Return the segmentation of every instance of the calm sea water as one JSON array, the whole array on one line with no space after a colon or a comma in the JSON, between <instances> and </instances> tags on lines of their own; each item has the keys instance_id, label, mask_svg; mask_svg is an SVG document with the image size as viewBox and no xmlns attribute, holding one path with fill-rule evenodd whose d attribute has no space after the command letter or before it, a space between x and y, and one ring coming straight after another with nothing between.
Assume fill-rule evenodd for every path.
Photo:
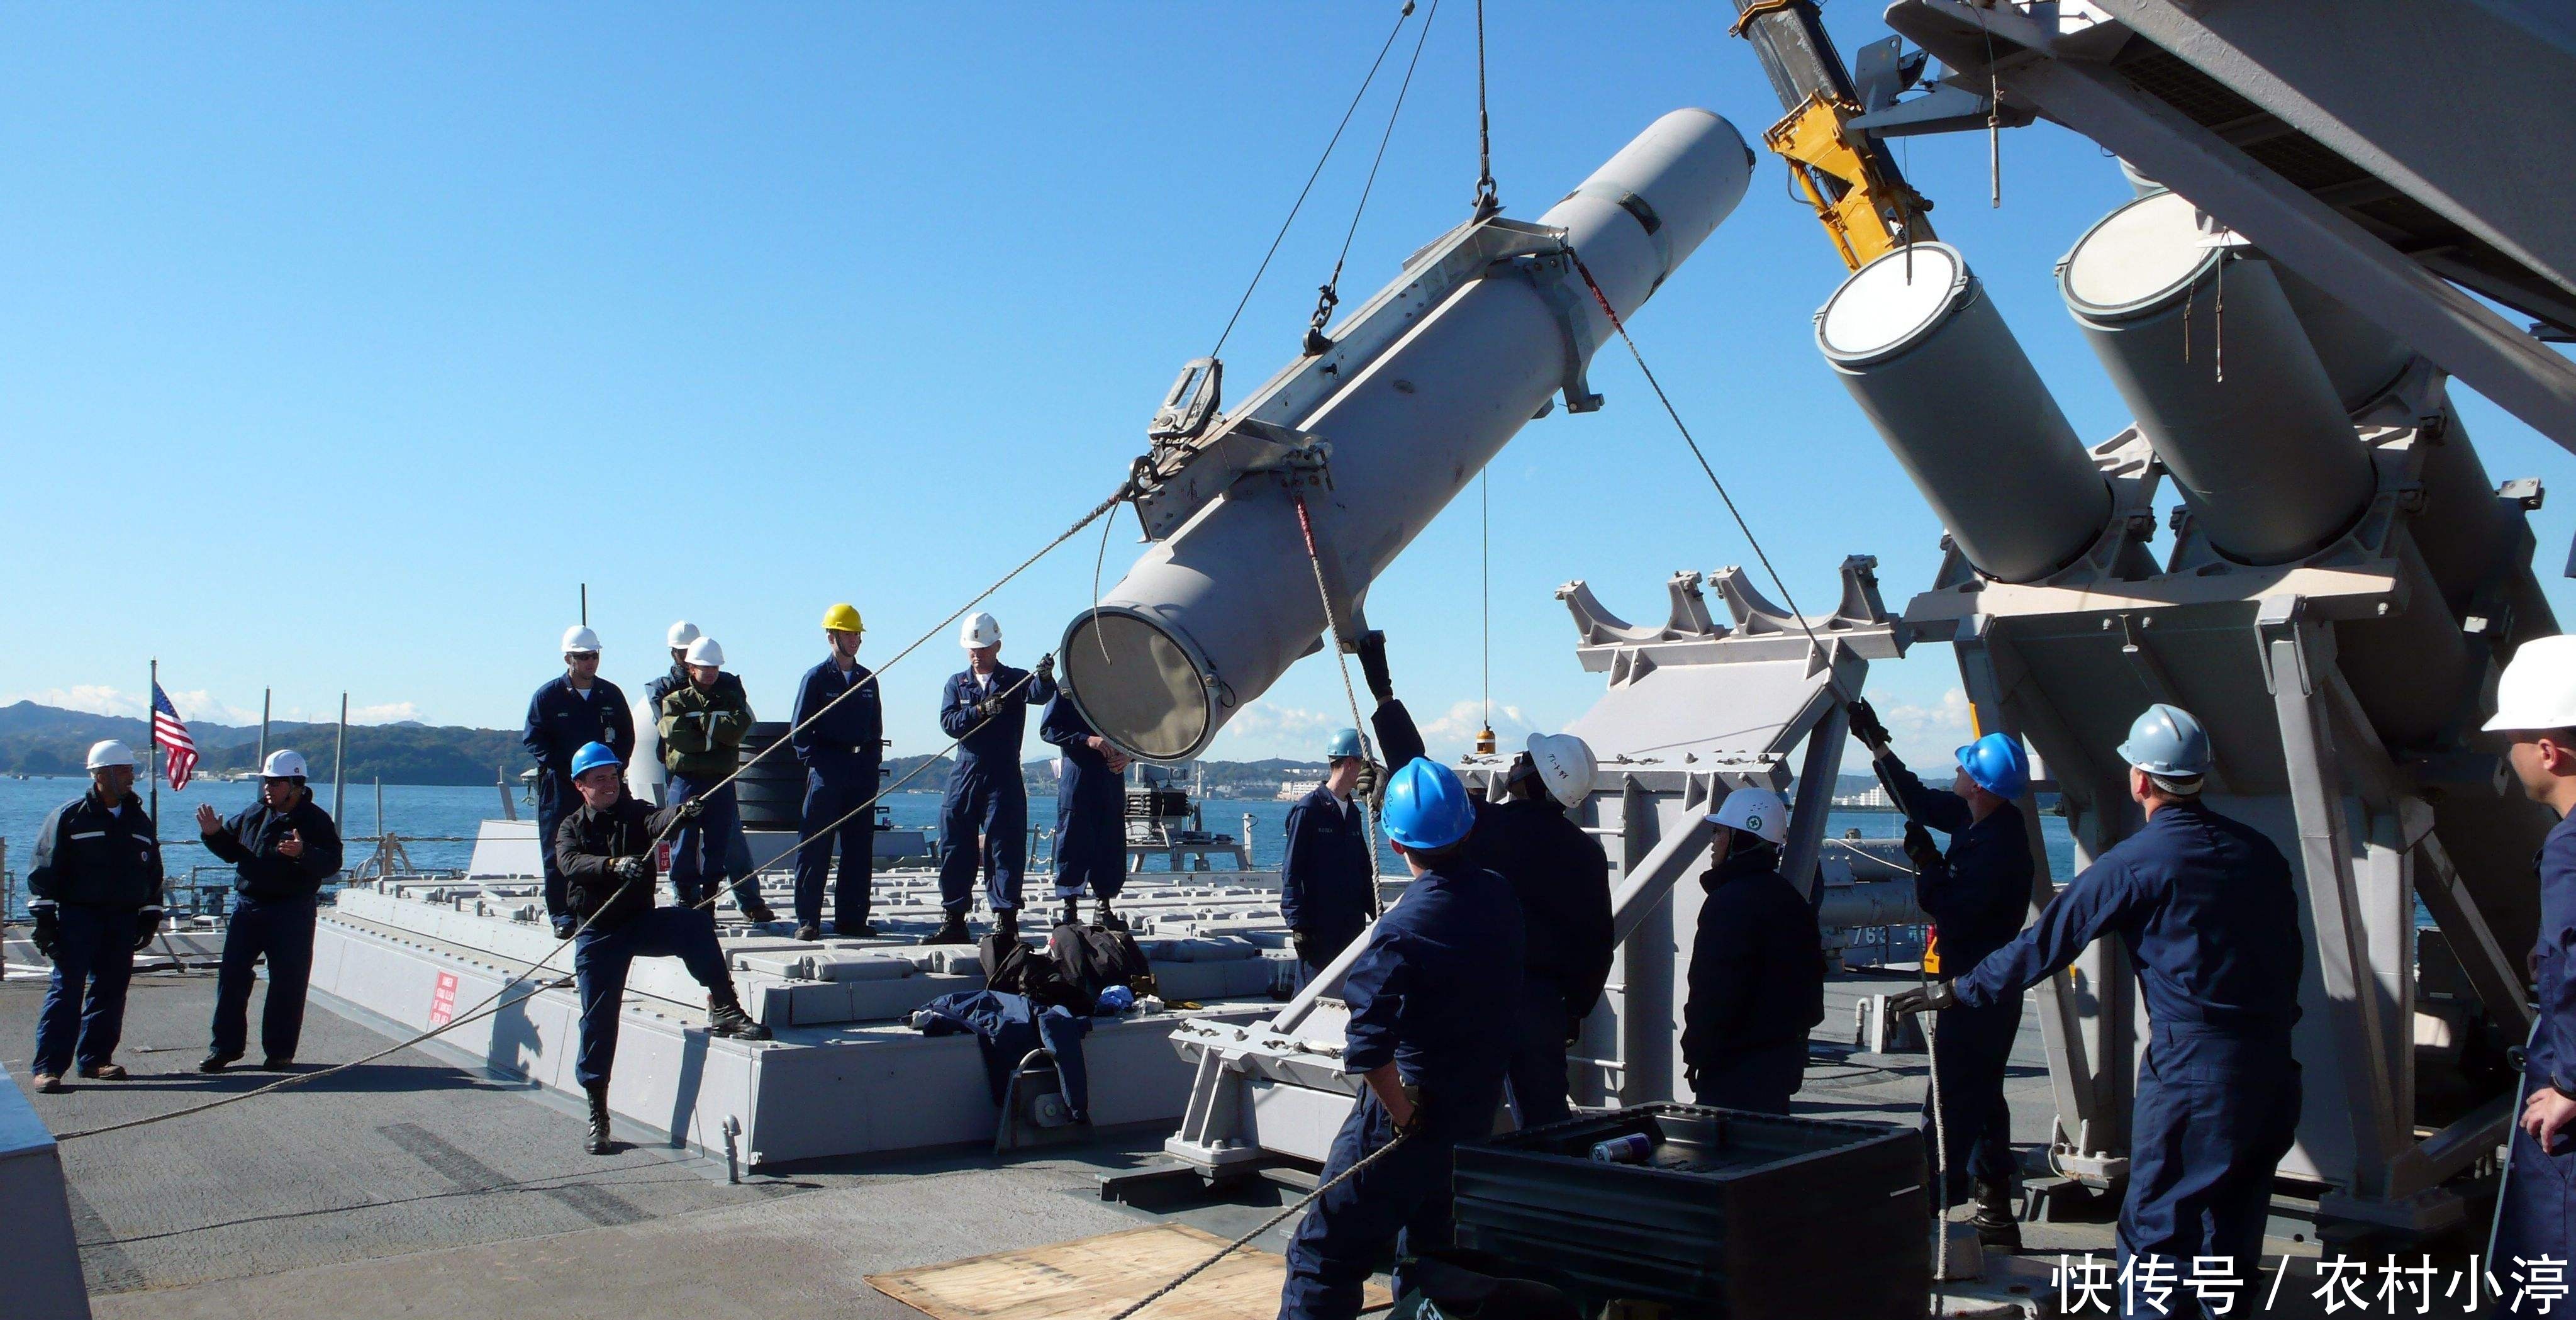
<instances>
[{"instance_id":1,"label":"calm sea water","mask_svg":"<svg viewBox=\"0 0 2576 1320\"><path fill-rule=\"evenodd\" d=\"M348 846L347 863L355 867L371 850L372 839L389 830L403 836L410 861L422 868L463 868L481 821L501 816L501 791L493 787L383 785L381 815L375 786L352 784L346 792L341 822L344 835L362 839ZM160 800L165 867L174 879L188 876L192 868L216 866L198 843L192 817L198 804L210 803L227 816L252 803L256 789L251 783L218 783L199 779L179 794L163 789ZM0 779L0 838L7 842L6 869L23 878L41 822L52 809L85 791L87 779L35 777L24 780ZM1244 837L1244 817L1250 816L1253 866L1264 870L1278 865L1289 802L1208 800L1201 816L1207 830ZM887 799L896 827L936 830L940 797L933 793L898 793ZM1898 832L1897 817L1887 813L1837 812L1828 818L1831 836L1856 828L1866 837L1889 837ZM2073 846L2063 819L2043 818L2053 868L2061 881L2072 872ZM1051 828L1055 803L1051 795L1031 799L1032 823ZM23 914L23 882L13 888L12 916ZM331 804L331 786L319 782L315 794L327 811ZM533 817L533 805L522 797L517 807L522 817ZM1400 865L1389 851L1383 864L1400 872Z\"/></svg>"}]
</instances>

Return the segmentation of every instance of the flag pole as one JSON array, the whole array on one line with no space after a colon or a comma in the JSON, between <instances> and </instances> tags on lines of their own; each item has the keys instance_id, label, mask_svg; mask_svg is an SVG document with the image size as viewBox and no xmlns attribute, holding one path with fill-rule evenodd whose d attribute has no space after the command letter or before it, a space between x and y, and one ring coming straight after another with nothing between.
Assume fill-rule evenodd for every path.
<instances>
[{"instance_id":1,"label":"flag pole","mask_svg":"<svg viewBox=\"0 0 2576 1320\"><path fill-rule=\"evenodd\" d=\"M151 660L150 684L146 697L146 734L150 801L148 811L157 848L159 842L158 803L159 771L158 740L155 727L155 705L159 691L157 680L157 656Z\"/></svg>"}]
</instances>

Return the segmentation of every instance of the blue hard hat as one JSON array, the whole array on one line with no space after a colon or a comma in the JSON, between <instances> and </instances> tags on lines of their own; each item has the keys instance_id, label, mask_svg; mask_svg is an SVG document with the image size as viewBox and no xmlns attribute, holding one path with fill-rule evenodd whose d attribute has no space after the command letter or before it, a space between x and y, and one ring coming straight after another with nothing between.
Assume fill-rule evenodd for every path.
<instances>
[{"instance_id":1,"label":"blue hard hat","mask_svg":"<svg viewBox=\"0 0 2576 1320\"><path fill-rule=\"evenodd\" d=\"M1475 811L1467 789L1453 771L1419 756L1393 772L1385 793L1382 821L1389 840L1415 850L1441 850L1465 839L1474 826Z\"/></svg>"},{"instance_id":2,"label":"blue hard hat","mask_svg":"<svg viewBox=\"0 0 2576 1320\"><path fill-rule=\"evenodd\" d=\"M2206 775L2213 761L2208 735L2198 720L2188 712L2163 702L2148 707L2132 724L2128 739L2117 748L2118 755L2128 764L2160 778L2193 779Z\"/></svg>"},{"instance_id":3,"label":"blue hard hat","mask_svg":"<svg viewBox=\"0 0 2576 1320\"><path fill-rule=\"evenodd\" d=\"M1346 728L1339 729L1329 740L1326 753L1328 759L1361 758L1364 753L1359 731L1355 728Z\"/></svg>"},{"instance_id":4,"label":"blue hard hat","mask_svg":"<svg viewBox=\"0 0 2576 1320\"><path fill-rule=\"evenodd\" d=\"M2028 759L2018 740L2008 733L1997 732L1984 735L1974 742L1956 749L1957 764L1977 786L2001 798L2017 799L2027 791L2029 780Z\"/></svg>"},{"instance_id":5,"label":"blue hard hat","mask_svg":"<svg viewBox=\"0 0 2576 1320\"><path fill-rule=\"evenodd\" d=\"M615 752L604 744L595 741L586 744L578 749L571 763L570 772L572 777L577 777L593 769L603 766L615 767L622 764Z\"/></svg>"}]
</instances>

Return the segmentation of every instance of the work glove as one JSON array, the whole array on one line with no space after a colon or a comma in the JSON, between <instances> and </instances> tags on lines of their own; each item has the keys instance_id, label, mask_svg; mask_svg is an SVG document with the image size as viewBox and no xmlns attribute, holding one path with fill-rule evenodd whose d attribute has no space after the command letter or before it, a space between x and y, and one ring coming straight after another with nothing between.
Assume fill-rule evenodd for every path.
<instances>
[{"instance_id":1,"label":"work glove","mask_svg":"<svg viewBox=\"0 0 2576 1320\"><path fill-rule=\"evenodd\" d=\"M1870 704L1864 699L1855 698L1847 703L1846 709L1848 714L1851 734L1875 754L1883 754L1891 743L1890 735Z\"/></svg>"},{"instance_id":2,"label":"work glove","mask_svg":"<svg viewBox=\"0 0 2576 1320\"><path fill-rule=\"evenodd\" d=\"M132 947L135 952L142 952L153 942L159 930L163 916L162 908L154 907L141 910L138 915L136 925L136 934Z\"/></svg>"},{"instance_id":3,"label":"work glove","mask_svg":"<svg viewBox=\"0 0 2576 1320\"><path fill-rule=\"evenodd\" d=\"M1946 865L1943 854L1923 825L1909 819L1904 827L1903 850L1919 874L1930 874L1942 870Z\"/></svg>"},{"instance_id":4,"label":"work glove","mask_svg":"<svg viewBox=\"0 0 2576 1320\"><path fill-rule=\"evenodd\" d=\"M1378 789L1382 778L1380 768L1375 762L1365 762L1354 783L1354 796L1358 800L1376 805Z\"/></svg>"},{"instance_id":5,"label":"work glove","mask_svg":"<svg viewBox=\"0 0 2576 1320\"><path fill-rule=\"evenodd\" d=\"M1004 699L999 693L979 700L974 707L975 713L982 719L989 720L1001 713L1005 704Z\"/></svg>"},{"instance_id":6,"label":"work glove","mask_svg":"<svg viewBox=\"0 0 2576 1320\"><path fill-rule=\"evenodd\" d=\"M35 947L49 959L53 958L59 943L59 930L57 910L54 904L49 902L33 908L33 928L30 938Z\"/></svg>"},{"instance_id":7,"label":"work glove","mask_svg":"<svg viewBox=\"0 0 2576 1320\"><path fill-rule=\"evenodd\" d=\"M1701 1071L1697 1064L1687 1064L1684 1069L1685 1081L1695 1095L1699 1089L1699 1082Z\"/></svg>"},{"instance_id":8,"label":"work glove","mask_svg":"<svg viewBox=\"0 0 2576 1320\"><path fill-rule=\"evenodd\" d=\"M1055 673L1055 657L1053 653L1048 653L1040 658L1032 669L1033 683L1044 684L1052 681Z\"/></svg>"},{"instance_id":9,"label":"work glove","mask_svg":"<svg viewBox=\"0 0 2576 1320\"><path fill-rule=\"evenodd\" d=\"M570 940L575 935L578 923L573 915L568 913L556 913L551 916L552 929L559 940Z\"/></svg>"},{"instance_id":10,"label":"work glove","mask_svg":"<svg viewBox=\"0 0 2576 1320\"><path fill-rule=\"evenodd\" d=\"M645 859L640 855L618 857L613 864L613 872L619 880L631 883L645 879L649 874Z\"/></svg>"},{"instance_id":11,"label":"work glove","mask_svg":"<svg viewBox=\"0 0 2576 1320\"><path fill-rule=\"evenodd\" d=\"M1887 997L1886 1010L1902 1015L1910 1015L1929 1010L1936 1011L1956 1006L1958 1001L1952 982L1948 980L1939 980L1918 988L1902 991Z\"/></svg>"},{"instance_id":12,"label":"work glove","mask_svg":"<svg viewBox=\"0 0 2576 1320\"><path fill-rule=\"evenodd\" d=\"M1581 1037L1585 1016L1568 1012L1567 1023L1564 1034L1564 1043L1569 1046L1575 1045Z\"/></svg>"},{"instance_id":13,"label":"work glove","mask_svg":"<svg viewBox=\"0 0 2576 1320\"><path fill-rule=\"evenodd\" d=\"M1359 637L1357 649L1368 688L1379 702L1393 700L1393 691L1385 654L1385 637L1382 631L1372 630Z\"/></svg>"},{"instance_id":14,"label":"work glove","mask_svg":"<svg viewBox=\"0 0 2576 1320\"><path fill-rule=\"evenodd\" d=\"M677 819L684 821L694 821L704 814L706 804L704 796L690 798L677 806Z\"/></svg>"},{"instance_id":15,"label":"work glove","mask_svg":"<svg viewBox=\"0 0 2576 1320\"><path fill-rule=\"evenodd\" d=\"M1300 930L1291 930L1290 937L1293 951L1301 962L1312 963L1313 959L1308 955L1311 938L1308 932Z\"/></svg>"}]
</instances>

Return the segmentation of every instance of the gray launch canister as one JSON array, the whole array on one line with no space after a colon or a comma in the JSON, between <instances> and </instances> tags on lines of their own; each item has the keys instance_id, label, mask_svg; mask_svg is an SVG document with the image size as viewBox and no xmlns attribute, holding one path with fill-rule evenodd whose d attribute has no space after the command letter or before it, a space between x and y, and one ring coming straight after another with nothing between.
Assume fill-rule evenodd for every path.
<instances>
[{"instance_id":1,"label":"gray launch canister","mask_svg":"<svg viewBox=\"0 0 2576 1320\"><path fill-rule=\"evenodd\" d=\"M1615 332L1578 275L1550 287L1499 269L1459 286L1384 351L1349 371L1343 384L1306 415L1280 420L1330 444L1330 486L1304 492L1337 606L1357 607L1376 578L1567 380L1569 368ZM1328 625L1291 496L1278 480L1257 473L1238 482L1145 554L1096 606L1073 619L1059 651L1073 699L1102 737L1147 760L1177 760L1197 754L1242 705L1260 696L1296 659L1312 650ZM1750 177L1752 157L1735 127L1708 111L1692 109L1665 114L1538 220L1559 229L1622 318L1639 307L1740 201ZM1565 314L1579 318L1583 335L1569 345Z\"/></svg>"},{"instance_id":2,"label":"gray launch canister","mask_svg":"<svg viewBox=\"0 0 2576 1320\"><path fill-rule=\"evenodd\" d=\"M1921 243L1881 256L1849 277L1815 317L1820 349L1950 533L1961 554L1979 571L2003 581L2027 583L2075 561L2098 538L2111 511L2110 488L1960 253L1943 243Z\"/></svg>"},{"instance_id":3,"label":"gray launch canister","mask_svg":"<svg viewBox=\"0 0 2576 1320\"><path fill-rule=\"evenodd\" d=\"M2330 375L2311 345L2268 261L2245 249L2211 245L2191 202L2169 192L2132 201L2104 218L2081 238L2058 270L2063 297L2213 546L2237 560L2255 564L2288 563L2321 548L2348 530L2375 494L2375 475Z\"/></svg>"}]
</instances>

